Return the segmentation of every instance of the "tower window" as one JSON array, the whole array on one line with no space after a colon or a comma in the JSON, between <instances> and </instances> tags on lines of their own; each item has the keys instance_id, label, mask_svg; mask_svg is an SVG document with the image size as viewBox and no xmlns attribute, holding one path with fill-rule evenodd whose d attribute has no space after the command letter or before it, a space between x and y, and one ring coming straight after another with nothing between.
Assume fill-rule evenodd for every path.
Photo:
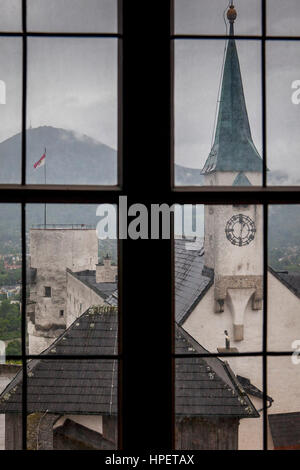
<instances>
[{"instance_id":1,"label":"tower window","mask_svg":"<svg viewBox=\"0 0 300 470\"><path fill-rule=\"evenodd\" d=\"M62 317L64 316L64 310L60 310L59 314L61 318Z\"/></svg>"},{"instance_id":2,"label":"tower window","mask_svg":"<svg viewBox=\"0 0 300 470\"><path fill-rule=\"evenodd\" d=\"M47 286L45 286L44 289L44 297L51 297L51 287Z\"/></svg>"}]
</instances>

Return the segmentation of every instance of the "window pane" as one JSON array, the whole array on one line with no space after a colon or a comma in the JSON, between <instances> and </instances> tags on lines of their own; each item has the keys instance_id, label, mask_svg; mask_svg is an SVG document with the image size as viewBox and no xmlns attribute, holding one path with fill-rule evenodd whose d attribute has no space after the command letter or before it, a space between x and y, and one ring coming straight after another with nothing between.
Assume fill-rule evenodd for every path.
<instances>
[{"instance_id":1,"label":"window pane","mask_svg":"<svg viewBox=\"0 0 300 470\"><path fill-rule=\"evenodd\" d=\"M299 185L300 179L299 151L300 141L298 124L299 120L299 67L300 43L293 41L276 41L267 43L267 139L268 143L267 156L267 161L269 170L268 175L268 183L271 185Z\"/></svg>"},{"instance_id":2,"label":"window pane","mask_svg":"<svg viewBox=\"0 0 300 470\"><path fill-rule=\"evenodd\" d=\"M12 435L15 434L18 438L16 445L18 449L21 449L22 439L22 427L21 414L5 414L7 399L13 393L7 388L14 377L19 371L21 367L21 358L12 359L8 356L21 356L21 285L22 269L21 265L22 261L21 244L21 209L19 204L0 204L0 450L10 449ZM13 401L18 401L14 395Z\"/></svg>"},{"instance_id":3,"label":"window pane","mask_svg":"<svg viewBox=\"0 0 300 470\"><path fill-rule=\"evenodd\" d=\"M47 205L45 214L45 205L33 204L27 206L28 248L28 286L29 296L27 304L27 323L30 354L38 354L47 349L49 354L68 355L72 354L91 355L111 355L118 354L118 316L117 307L118 303L117 266L117 239L100 239L101 231L96 225L102 221L112 224L111 230L115 230L116 214L114 206L72 205ZM55 340L66 331L66 335L59 344L54 344ZM108 222L105 218L106 210L110 212ZM75 352L73 342L76 346Z\"/></svg>"},{"instance_id":4,"label":"window pane","mask_svg":"<svg viewBox=\"0 0 300 470\"><path fill-rule=\"evenodd\" d=\"M299 23L300 15L300 3L296 0L285 0L283 5L282 0L267 0L267 31L268 35L296 36L300 35L300 27Z\"/></svg>"},{"instance_id":5,"label":"window pane","mask_svg":"<svg viewBox=\"0 0 300 470\"><path fill-rule=\"evenodd\" d=\"M91 32L96 33L117 32L117 0L50 0L27 0L28 7L28 31L35 31L64 32Z\"/></svg>"},{"instance_id":6,"label":"window pane","mask_svg":"<svg viewBox=\"0 0 300 470\"><path fill-rule=\"evenodd\" d=\"M299 344L297 348L298 351L296 356L268 357L268 394L273 400L272 406L268 410L268 446L269 450L294 450L300 448L299 422L300 424L299 405L300 401L299 392L300 369L299 360ZM295 334L296 338L299 335Z\"/></svg>"},{"instance_id":7,"label":"window pane","mask_svg":"<svg viewBox=\"0 0 300 470\"><path fill-rule=\"evenodd\" d=\"M19 31L22 29L21 18L21 0L0 0L0 31Z\"/></svg>"},{"instance_id":8,"label":"window pane","mask_svg":"<svg viewBox=\"0 0 300 470\"><path fill-rule=\"evenodd\" d=\"M10 364L0 364L0 450L22 450L22 387L16 387L16 385L22 378L22 363L20 360L18 363Z\"/></svg>"},{"instance_id":9,"label":"window pane","mask_svg":"<svg viewBox=\"0 0 300 470\"><path fill-rule=\"evenodd\" d=\"M117 448L117 432L118 426L117 415L118 366L117 361L107 360L44 360L28 362L28 384L27 393L28 419L27 446L28 450L111 450Z\"/></svg>"},{"instance_id":10,"label":"window pane","mask_svg":"<svg viewBox=\"0 0 300 470\"><path fill-rule=\"evenodd\" d=\"M22 270L21 235L21 208L19 204L0 204L0 378L2 366L4 370L3 375L5 379L5 366L2 362L11 363L12 361L9 356L21 356L21 292ZM13 363L19 363L14 360Z\"/></svg>"},{"instance_id":11,"label":"window pane","mask_svg":"<svg viewBox=\"0 0 300 470\"><path fill-rule=\"evenodd\" d=\"M224 21L223 14L226 2L221 2L218 0L211 0L208 2L203 2L196 0L175 0L175 34L226 34L226 29ZM257 35L261 33L261 4L260 0L252 0L251 3L246 0L239 0L237 5L238 21L236 33L240 35Z\"/></svg>"},{"instance_id":12,"label":"window pane","mask_svg":"<svg viewBox=\"0 0 300 470\"><path fill-rule=\"evenodd\" d=\"M21 183L21 124L22 82L22 41L18 38L0 38L0 39L0 46L1 50L0 59L1 74L0 81L0 100L1 118L0 141L0 183Z\"/></svg>"},{"instance_id":13,"label":"window pane","mask_svg":"<svg viewBox=\"0 0 300 470\"><path fill-rule=\"evenodd\" d=\"M62 184L117 185L117 39L43 38L31 38L29 42L28 73L28 81L27 182L37 184ZM44 168L39 167L45 162Z\"/></svg>"},{"instance_id":14,"label":"window pane","mask_svg":"<svg viewBox=\"0 0 300 470\"><path fill-rule=\"evenodd\" d=\"M274 351L293 351L297 346L293 343L298 339L297 334L299 328L300 288L300 250L299 239L300 205L273 205L269 207L269 229L268 233L269 255L268 294L268 349Z\"/></svg>"},{"instance_id":15,"label":"window pane","mask_svg":"<svg viewBox=\"0 0 300 470\"><path fill-rule=\"evenodd\" d=\"M262 418L261 413L262 403L262 377L261 358L257 357L229 358L225 361L215 357L202 358L199 354L199 357L176 359L176 392L175 396L176 422L176 449L187 450L262 450ZM193 344L183 331L178 334L176 342L181 354L189 353L192 345L197 350L202 350L201 346Z\"/></svg>"},{"instance_id":16,"label":"window pane","mask_svg":"<svg viewBox=\"0 0 300 470\"><path fill-rule=\"evenodd\" d=\"M263 296L263 280L262 207L257 205L221 206L205 206L197 205L194 215L196 228L192 231L189 227L192 214L189 207L183 206L185 211L177 210L175 217L175 319L192 337L211 353L261 351L262 346ZM183 239L181 230L182 218L184 219L185 236Z\"/></svg>"},{"instance_id":17,"label":"window pane","mask_svg":"<svg viewBox=\"0 0 300 470\"><path fill-rule=\"evenodd\" d=\"M262 180L261 137L261 83L260 42L230 40L224 51L224 40L176 40L175 45L175 184L179 186L226 185L233 186L260 185ZM221 65L225 59L224 69Z\"/></svg>"}]
</instances>

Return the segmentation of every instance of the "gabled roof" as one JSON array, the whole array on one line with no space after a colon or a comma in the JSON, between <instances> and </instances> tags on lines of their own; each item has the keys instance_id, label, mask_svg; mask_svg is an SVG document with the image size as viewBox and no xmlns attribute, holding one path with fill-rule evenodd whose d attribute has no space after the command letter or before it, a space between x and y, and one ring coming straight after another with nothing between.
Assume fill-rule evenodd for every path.
<instances>
[{"instance_id":1,"label":"gabled roof","mask_svg":"<svg viewBox=\"0 0 300 470\"><path fill-rule=\"evenodd\" d=\"M262 172L262 160L253 142L250 127L247 111L237 50L235 40L232 35L228 41L224 69L222 79L222 85L217 124L213 146L204 166L202 170L202 175L216 171L239 171ZM233 36L233 25L231 32Z\"/></svg>"},{"instance_id":2,"label":"gabled roof","mask_svg":"<svg viewBox=\"0 0 300 470\"><path fill-rule=\"evenodd\" d=\"M27 365L27 403L28 413L34 413L63 414L83 414L114 415L117 411L117 361L109 359L105 360L89 360L88 356L85 360L47 359L32 360ZM188 416L220 416L253 417L257 416L257 412L227 364L214 357L210 358L183 358L176 361L177 367L176 384L177 414ZM112 355L117 353L117 313L114 309L111 313L85 313L80 317L46 350L41 354L108 354ZM22 412L22 371L20 371L0 396L0 413ZM192 350L204 354L209 353L187 334L181 327L176 326L176 349L178 353L188 353Z\"/></svg>"},{"instance_id":3,"label":"gabled roof","mask_svg":"<svg viewBox=\"0 0 300 470\"><path fill-rule=\"evenodd\" d=\"M252 185L248 178L247 177L243 172L240 172L236 177L233 183L233 186L250 186Z\"/></svg>"},{"instance_id":4,"label":"gabled roof","mask_svg":"<svg viewBox=\"0 0 300 470\"><path fill-rule=\"evenodd\" d=\"M64 359L60 360L50 359L33 360L28 363L27 370L27 405L29 413L38 412L44 412L62 414L68 413L79 414L103 414L112 415L117 413L117 361L109 359L105 360L92 360L88 358L88 354L99 355L110 355L117 354L117 343L118 325L116 312L102 313L92 313L88 311L80 317L46 350L41 354L78 355L87 355L87 359L82 360ZM22 371L20 371L0 396L0 413L13 412L20 412L22 408Z\"/></svg>"},{"instance_id":5,"label":"gabled roof","mask_svg":"<svg viewBox=\"0 0 300 470\"><path fill-rule=\"evenodd\" d=\"M177 323L182 324L213 283L213 279L209 274L211 273L203 273L204 263L203 248L193 249L187 249L189 248L193 248L193 241L188 239L175 239L175 318Z\"/></svg>"},{"instance_id":6,"label":"gabled roof","mask_svg":"<svg viewBox=\"0 0 300 470\"><path fill-rule=\"evenodd\" d=\"M67 272L77 279L90 288L101 297L106 300L109 297L115 292L118 286L117 282L96 282L96 270L87 270L78 272L74 272L67 268Z\"/></svg>"},{"instance_id":7,"label":"gabled roof","mask_svg":"<svg viewBox=\"0 0 300 470\"><path fill-rule=\"evenodd\" d=\"M176 366L175 397L176 411L176 415L187 416L199 416L206 417L210 416L219 417L229 417L249 418L260 417L251 401L235 376L227 362L223 362L218 357L197 357L177 358L175 362ZM176 338L175 347L176 354L209 354L209 352L198 343L181 327L176 325Z\"/></svg>"}]
</instances>

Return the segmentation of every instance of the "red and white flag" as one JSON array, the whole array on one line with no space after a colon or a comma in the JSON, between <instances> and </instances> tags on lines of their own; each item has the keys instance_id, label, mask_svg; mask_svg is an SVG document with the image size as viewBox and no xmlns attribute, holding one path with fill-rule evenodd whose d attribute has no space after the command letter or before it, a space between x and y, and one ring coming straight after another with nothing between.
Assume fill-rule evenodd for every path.
<instances>
[{"instance_id":1,"label":"red and white flag","mask_svg":"<svg viewBox=\"0 0 300 470\"><path fill-rule=\"evenodd\" d=\"M44 165L45 165L46 161L46 148L44 153L39 160L35 163L34 162L34 167L35 169L40 167Z\"/></svg>"}]
</instances>

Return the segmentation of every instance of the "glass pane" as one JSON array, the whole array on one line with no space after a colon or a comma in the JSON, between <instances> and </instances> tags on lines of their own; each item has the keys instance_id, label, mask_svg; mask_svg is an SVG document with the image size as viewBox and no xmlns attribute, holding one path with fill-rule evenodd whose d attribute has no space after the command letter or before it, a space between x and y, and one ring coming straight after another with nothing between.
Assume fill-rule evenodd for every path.
<instances>
[{"instance_id":1,"label":"glass pane","mask_svg":"<svg viewBox=\"0 0 300 470\"><path fill-rule=\"evenodd\" d=\"M198 206L192 214L189 206L177 207L175 217L175 306L176 322L203 347L211 353L244 352L261 351L262 345L263 301L263 279L262 206L246 205ZM194 219L195 229L190 228L191 219ZM186 236L182 237L182 224Z\"/></svg>"},{"instance_id":2,"label":"glass pane","mask_svg":"<svg viewBox=\"0 0 300 470\"><path fill-rule=\"evenodd\" d=\"M13 431L21 439L22 424L20 415L15 417L10 414L5 416L6 405L6 401L10 393L6 388L14 377L18 372L21 366L21 359L13 359L9 356L21 356L21 305L20 301L21 289L21 265L22 261L21 246L21 209L19 204L0 204L0 450L9 449ZM17 443L21 449L21 440Z\"/></svg>"},{"instance_id":3,"label":"glass pane","mask_svg":"<svg viewBox=\"0 0 300 470\"><path fill-rule=\"evenodd\" d=\"M205 357L197 357L176 359L175 405L176 415L176 449L185 450L262 450L262 418L261 414L262 402L262 377L261 358L257 357L229 358L225 361L216 357ZM189 353L193 350L206 352L199 344L195 344L184 331L178 332L176 341L178 349L181 354Z\"/></svg>"},{"instance_id":4,"label":"glass pane","mask_svg":"<svg viewBox=\"0 0 300 470\"><path fill-rule=\"evenodd\" d=\"M268 144L267 161L269 170L268 175L268 183L271 185L299 185L300 181L299 149L300 145L299 129L298 125L299 119L299 89L300 85L299 78L299 69L300 43L293 41L275 41L267 43L267 136Z\"/></svg>"},{"instance_id":5,"label":"glass pane","mask_svg":"<svg viewBox=\"0 0 300 470\"><path fill-rule=\"evenodd\" d=\"M8 356L17 356L21 355L21 292L22 270L21 235L21 209L19 204L0 204L0 351L0 370L2 366L2 362L13 363L18 362L10 360Z\"/></svg>"},{"instance_id":6,"label":"glass pane","mask_svg":"<svg viewBox=\"0 0 300 470\"><path fill-rule=\"evenodd\" d=\"M118 353L118 329L117 240L113 238L116 225L116 208L111 205L49 205L31 204L27 206L28 266L28 286L29 296L27 306L27 323L30 354L39 354L46 349L49 354L112 355ZM110 233L102 233L102 228L107 224L111 224ZM53 344L58 337L66 331L66 336L57 344Z\"/></svg>"},{"instance_id":7,"label":"glass pane","mask_svg":"<svg viewBox=\"0 0 300 470\"><path fill-rule=\"evenodd\" d=\"M117 0L50 0L27 0L28 8L28 31L69 32L83 32L102 33L117 32Z\"/></svg>"},{"instance_id":8,"label":"glass pane","mask_svg":"<svg viewBox=\"0 0 300 470\"><path fill-rule=\"evenodd\" d=\"M0 0L0 31L8 31L12 32L17 31L21 31L22 27L21 16L21 0Z\"/></svg>"},{"instance_id":9,"label":"glass pane","mask_svg":"<svg viewBox=\"0 0 300 470\"><path fill-rule=\"evenodd\" d=\"M9 364L0 364L0 450L22 450L22 387L18 386L17 385L22 377L22 373L21 360L19 363Z\"/></svg>"},{"instance_id":10,"label":"glass pane","mask_svg":"<svg viewBox=\"0 0 300 470\"><path fill-rule=\"evenodd\" d=\"M269 256L268 295L268 349L274 351L291 351L295 349L294 343L298 338L296 333L299 328L300 286L300 248L299 239L300 205L273 205L269 207L269 229L268 234Z\"/></svg>"},{"instance_id":11,"label":"glass pane","mask_svg":"<svg viewBox=\"0 0 300 470\"><path fill-rule=\"evenodd\" d=\"M300 27L299 23L300 15L300 3L296 0L285 0L284 3L280 0L267 0L267 35L300 36Z\"/></svg>"},{"instance_id":12,"label":"glass pane","mask_svg":"<svg viewBox=\"0 0 300 470\"><path fill-rule=\"evenodd\" d=\"M39 184L62 184L113 185L117 183L117 39L43 38L31 38L29 42L28 73L27 183Z\"/></svg>"},{"instance_id":13,"label":"glass pane","mask_svg":"<svg viewBox=\"0 0 300 470\"><path fill-rule=\"evenodd\" d=\"M226 29L224 17L226 14L225 2L221 2L218 0L211 0L208 2L204 2L197 0L175 0L175 34L210 34L214 35L218 34L222 35L226 34ZM239 0L236 4L236 8L238 16L236 26L236 34L241 35L259 35L261 32L261 4L260 0L253 0L249 2L246 0Z\"/></svg>"},{"instance_id":14,"label":"glass pane","mask_svg":"<svg viewBox=\"0 0 300 470\"><path fill-rule=\"evenodd\" d=\"M0 62L1 73L0 82L0 100L1 118L0 141L0 183L21 183L21 114L22 92L22 41L18 38L6 38L2 37L0 40L0 49L1 47Z\"/></svg>"},{"instance_id":15,"label":"glass pane","mask_svg":"<svg viewBox=\"0 0 300 470\"><path fill-rule=\"evenodd\" d=\"M27 446L28 450L111 450L117 448L117 431L118 427L117 416L118 362L110 360L45 360L28 362L28 384L27 393L28 419Z\"/></svg>"},{"instance_id":16,"label":"glass pane","mask_svg":"<svg viewBox=\"0 0 300 470\"><path fill-rule=\"evenodd\" d=\"M262 178L261 139L261 80L260 43L256 41L231 41L226 45L223 40L176 40L175 47L175 184L179 186L226 185L232 186L261 185Z\"/></svg>"},{"instance_id":17,"label":"glass pane","mask_svg":"<svg viewBox=\"0 0 300 470\"><path fill-rule=\"evenodd\" d=\"M300 401L299 392L300 368L299 353L299 344L298 342L297 354L293 356L280 356L268 358L268 394L273 400L272 405L268 410L268 448L271 450L293 450L300 449L300 441L299 426L300 420L299 405ZM296 338L300 336L295 334Z\"/></svg>"}]
</instances>

